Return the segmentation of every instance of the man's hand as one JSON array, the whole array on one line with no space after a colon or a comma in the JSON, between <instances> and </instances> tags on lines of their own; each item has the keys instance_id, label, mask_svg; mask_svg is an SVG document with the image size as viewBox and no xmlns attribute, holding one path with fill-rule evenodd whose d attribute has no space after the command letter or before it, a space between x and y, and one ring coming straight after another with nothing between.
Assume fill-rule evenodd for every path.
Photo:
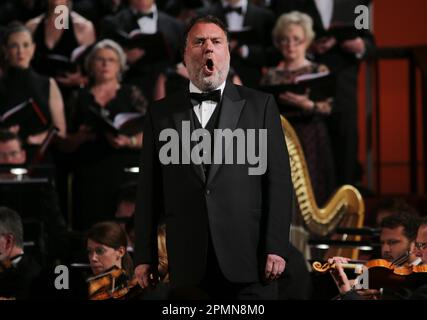
<instances>
[{"instance_id":1,"label":"man's hand","mask_svg":"<svg viewBox=\"0 0 427 320\"><path fill-rule=\"evenodd\" d=\"M145 50L138 48L132 48L134 49L127 50L126 53L127 59L130 65L135 63L142 58L145 54Z\"/></svg>"},{"instance_id":2,"label":"man's hand","mask_svg":"<svg viewBox=\"0 0 427 320\"><path fill-rule=\"evenodd\" d=\"M113 148L118 149L129 147L133 146L132 145L131 138L125 135L120 135L115 136L109 133L104 134L106 135L107 140Z\"/></svg>"},{"instance_id":3,"label":"man's hand","mask_svg":"<svg viewBox=\"0 0 427 320\"><path fill-rule=\"evenodd\" d=\"M134 272L137 280L140 286L144 289L151 285L151 286L155 286L158 282L158 273L156 269L151 267L151 265L147 264L141 264L136 267Z\"/></svg>"},{"instance_id":4,"label":"man's hand","mask_svg":"<svg viewBox=\"0 0 427 320\"><path fill-rule=\"evenodd\" d=\"M55 78L57 82L58 82L65 86L69 87L76 86L80 86L87 83L88 81L86 77L82 74L80 70L76 71L78 72L71 73L67 72L64 76L59 76Z\"/></svg>"},{"instance_id":5,"label":"man's hand","mask_svg":"<svg viewBox=\"0 0 427 320\"><path fill-rule=\"evenodd\" d=\"M280 93L279 98L280 102L289 104L294 105L304 110L311 110L313 109L315 105L313 101L309 99L308 95L305 95L295 94L291 92Z\"/></svg>"},{"instance_id":6,"label":"man's hand","mask_svg":"<svg viewBox=\"0 0 427 320\"><path fill-rule=\"evenodd\" d=\"M312 46L312 50L317 54L323 54L328 51L334 46L335 46L337 42L335 38L333 37L323 37L318 40L315 41Z\"/></svg>"},{"instance_id":7,"label":"man's hand","mask_svg":"<svg viewBox=\"0 0 427 320\"><path fill-rule=\"evenodd\" d=\"M328 259L328 264L333 264L335 263L336 268L330 271L330 272L339 290L340 294L344 294L350 291L351 289L351 284L342 266L343 263L348 263L349 259L342 257L335 257Z\"/></svg>"},{"instance_id":8,"label":"man's hand","mask_svg":"<svg viewBox=\"0 0 427 320\"><path fill-rule=\"evenodd\" d=\"M359 37L356 38L351 40L344 41L341 45L341 48L346 51L352 53L362 55L365 51L365 44L363 40Z\"/></svg>"},{"instance_id":9,"label":"man's hand","mask_svg":"<svg viewBox=\"0 0 427 320\"><path fill-rule=\"evenodd\" d=\"M268 254L266 263L265 272L265 276L266 280L273 280L278 279L283 272L284 272L286 264L285 260L281 257L277 255L273 254Z\"/></svg>"}]
</instances>

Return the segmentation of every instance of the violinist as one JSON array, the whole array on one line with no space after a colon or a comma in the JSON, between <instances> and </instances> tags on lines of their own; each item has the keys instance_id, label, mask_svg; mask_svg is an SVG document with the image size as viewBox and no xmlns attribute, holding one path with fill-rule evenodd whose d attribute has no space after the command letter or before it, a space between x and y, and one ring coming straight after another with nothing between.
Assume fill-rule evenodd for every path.
<instances>
[{"instance_id":1,"label":"violinist","mask_svg":"<svg viewBox=\"0 0 427 320\"><path fill-rule=\"evenodd\" d=\"M166 298L169 293L169 283L168 265L165 240L166 236L164 226L159 226L158 231L159 264L158 269L158 279L151 279L155 282L162 282L155 288L146 289L144 293L137 283L133 273L133 262L127 250L128 244L127 236L125 230L117 222L101 222L94 225L89 231L87 237L87 247L89 262L93 273L92 277L88 279L89 285L89 298L94 300L115 299L131 299L135 298L160 300ZM118 295L109 295L108 291L116 292ZM111 286L113 277L115 279L113 289Z\"/></svg>"},{"instance_id":2,"label":"violinist","mask_svg":"<svg viewBox=\"0 0 427 320\"><path fill-rule=\"evenodd\" d=\"M5 207L0 207L0 299L15 299L20 300L29 298L31 285L36 277L40 274L41 268L38 263L29 256L24 253L23 240L23 226L21 218L18 213Z\"/></svg>"},{"instance_id":3,"label":"violinist","mask_svg":"<svg viewBox=\"0 0 427 320\"><path fill-rule=\"evenodd\" d=\"M133 277L133 262L127 250L127 237L123 228L118 224L114 222L101 222L96 224L88 231L87 240L87 249L90 266L94 276L88 279L89 284L89 288L93 287L100 278L99 276L103 275L109 277L113 271L120 270L121 272L120 283L116 284L116 287L108 287L112 283L106 283L106 287L100 288L96 291L89 294L93 295L88 298L94 299L94 295L106 292L111 292L119 286L127 287Z\"/></svg>"},{"instance_id":4,"label":"violinist","mask_svg":"<svg viewBox=\"0 0 427 320\"><path fill-rule=\"evenodd\" d=\"M395 261L400 257L405 256L405 253L409 253L406 260L402 260L399 264L401 265L414 263L417 259L414 253L415 238L416 238L419 221L417 216L409 213L402 212L402 213L392 215L383 219L380 224L380 228L381 258L390 262Z\"/></svg>"},{"instance_id":5,"label":"violinist","mask_svg":"<svg viewBox=\"0 0 427 320\"><path fill-rule=\"evenodd\" d=\"M415 250L414 250L416 257L421 259L423 265L427 265L427 218L423 218L420 223L417 234L415 244L414 243Z\"/></svg>"},{"instance_id":6,"label":"violinist","mask_svg":"<svg viewBox=\"0 0 427 320\"><path fill-rule=\"evenodd\" d=\"M418 230L415 245L415 255L422 260L422 265L427 265L427 217L424 217L421 221ZM411 299L422 299L427 300L427 283L416 289L412 295L411 294Z\"/></svg>"},{"instance_id":7,"label":"violinist","mask_svg":"<svg viewBox=\"0 0 427 320\"><path fill-rule=\"evenodd\" d=\"M402 211L386 217L381 220L380 227L381 257L385 263L390 263L394 266L406 266L417 265L420 261L415 254L414 250L415 246L415 240L419 223L418 215L404 211ZM328 263L332 264L334 263L338 265L331 273L341 294L350 291L351 287L348 282L347 276L339 271L342 267L341 264L347 264L350 259L343 257L335 257L328 260ZM351 290L352 294L371 299L375 299L380 295L380 291L373 289L367 290L359 290L355 291ZM345 276L347 281L340 280Z\"/></svg>"},{"instance_id":8,"label":"violinist","mask_svg":"<svg viewBox=\"0 0 427 320\"><path fill-rule=\"evenodd\" d=\"M351 283L344 271L343 264L347 263L348 259L340 257L335 257L327 261L331 264L335 264L335 268L330 272L340 292L342 298L346 300L356 300L374 296L377 297L378 292L373 292L377 290L353 291ZM416 265L421 266L427 265L427 218L425 218L419 222L415 241L411 246L410 256L415 257L415 259L411 264L409 259L406 265L408 267L415 267ZM418 287L411 293L407 295L407 299L427 299L427 282ZM386 217L383 221L384 222L393 217Z\"/></svg>"}]
</instances>

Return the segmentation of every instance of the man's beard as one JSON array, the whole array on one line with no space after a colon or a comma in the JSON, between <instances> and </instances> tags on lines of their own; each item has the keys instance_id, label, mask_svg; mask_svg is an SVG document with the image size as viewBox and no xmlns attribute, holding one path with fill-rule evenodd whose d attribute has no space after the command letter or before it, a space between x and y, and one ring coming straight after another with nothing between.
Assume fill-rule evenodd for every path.
<instances>
[{"instance_id":1,"label":"man's beard","mask_svg":"<svg viewBox=\"0 0 427 320\"><path fill-rule=\"evenodd\" d=\"M229 65L225 65L223 69L219 70L211 76L205 76L203 72L203 68L200 68L193 76L189 70L190 79L196 87L203 91L211 91L217 88L226 80L229 70Z\"/></svg>"}]
</instances>

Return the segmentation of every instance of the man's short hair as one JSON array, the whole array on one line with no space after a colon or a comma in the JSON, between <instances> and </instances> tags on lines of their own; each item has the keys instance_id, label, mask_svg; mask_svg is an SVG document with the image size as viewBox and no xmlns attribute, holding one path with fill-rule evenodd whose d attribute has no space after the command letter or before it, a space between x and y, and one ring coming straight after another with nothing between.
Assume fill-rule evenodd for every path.
<instances>
[{"instance_id":1,"label":"man's short hair","mask_svg":"<svg viewBox=\"0 0 427 320\"><path fill-rule=\"evenodd\" d=\"M14 235L16 247L23 248L23 226L21 218L17 212L6 207L0 207L0 235L9 234Z\"/></svg>"},{"instance_id":2,"label":"man's short hair","mask_svg":"<svg viewBox=\"0 0 427 320\"><path fill-rule=\"evenodd\" d=\"M205 16L201 16L193 18L188 25L185 30L184 35L184 48L186 47L188 38L188 35L190 31L195 25L200 23L209 24L214 24L221 28L225 34L228 42L229 36L226 25L218 17L211 15L207 15Z\"/></svg>"},{"instance_id":3,"label":"man's short hair","mask_svg":"<svg viewBox=\"0 0 427 320\"><path fill-rule=\"evenodd\" d=\"M19 142L21 149L22 147L22 141L18 134L15 133L7 130L0 130L0 143L5 143L11 141L16 140Z\"/></svg>"},{"instance_id":4,"label":"man's short hair","mask_svg":"<svg viewBox=\"0 0 427 320\"><path fill-rule=\"evenodd\" d=\"M395 229L401 226L403 227L403 232L405 237L412 241L416 239L418 228L420 224L420 220L418 216L404 212L400 213L394 214L383 219L380 224L380 228L382 229L386 228L391 229Z\"/></svg>"}]
</instances>

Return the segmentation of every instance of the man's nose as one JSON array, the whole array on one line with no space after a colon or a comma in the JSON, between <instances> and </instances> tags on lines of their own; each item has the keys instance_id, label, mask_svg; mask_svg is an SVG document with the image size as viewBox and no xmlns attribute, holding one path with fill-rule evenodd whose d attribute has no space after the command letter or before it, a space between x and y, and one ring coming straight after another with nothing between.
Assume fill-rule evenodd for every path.
<instances>
[{"instance_id":1,"label":"man's nose","mask_svg":"<svg viewBox=\"0 0 427 320\"><path fill-rule=\"evenodd\" d=\"M213 42L209 39L208 38L205 42L205 47L204 49L206 53L206 51L210 52L213 51Z\"/></svg>"},{"instance_id":2,"label":"man's nose","mask_svg":"<svg viewBox=\"0 0 427 320\"><path fill-rule=\"evenodd\" d=\"M89 260L93 262L97 262L98 258L97 260L97 255L95 253L91 253L90 255L89 253Z\"/></svg>"}]
</instances>

